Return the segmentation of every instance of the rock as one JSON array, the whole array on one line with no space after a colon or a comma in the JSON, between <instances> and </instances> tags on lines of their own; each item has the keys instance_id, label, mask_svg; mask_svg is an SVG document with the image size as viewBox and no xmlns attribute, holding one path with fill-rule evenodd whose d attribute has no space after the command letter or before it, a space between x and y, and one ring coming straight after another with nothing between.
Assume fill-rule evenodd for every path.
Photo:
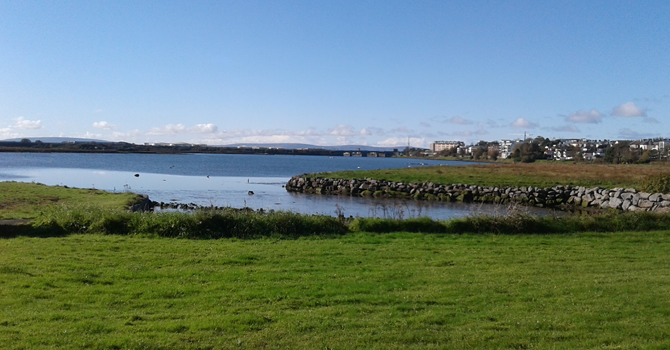
<instances>
[{"instance_id":1,"label":"rock","mask_svg":"<svg viewBox=\"0 0 670 350\"><path fill-rule=\"evenodd\" d=\"M645 199L641 199L638 203L637 206L641 208L650 208L653 206L653 202L650 201Z\"/></svg>"},{"instance_id":2,"label":"rock","mask_svg":"<svg viewBox=\"0 0 670 350\"><path fill-rule=\"evenodd\" d=\"M661 194L659 193L654 193L656 194L651 194L649 197L649 201L654 202L660 202L661 200Z\"/></svg>"},{"instance_id":3,"label":"rock","mask_svg":"<svg viewBox=\"0 0 670 350\"><path fill-rule=\"evenodd\" d=\"M582 201L588 202L592 202L595 198L592 194L587 194L582 197Z\"/></svg>"},{"instance_id":4,"label":"rock","mask_svg":"<svg viewBox=\"0 0 670 350\"><path fill-rule=\"evenodd\" d=\"M611 197L609 201L609 207L616 209L620 209L622 208L623 200L617 197Z\"/></svg>"},{"instance_id":5,"label":"rock","mask_svg":"<svg viewBox=\"0 0 670 350\"><path fill-rule=\"evenodd\" d=\"M625 211L627 211L631 205L631 204L630 200L624 200L622 204L622 205L621 209Z\"/></svg>"},{"instance_id":6,"label":"rock","mask_svg":"<svg viewBox=\"0 0 670 350\"><path fill-rule=\"evenodd\" d=\"M635 195L633 193L625 192L621 194L620 198L625 199L623 200L628 200L633 199L631 198Z\"/></svg>"}]
</instances>

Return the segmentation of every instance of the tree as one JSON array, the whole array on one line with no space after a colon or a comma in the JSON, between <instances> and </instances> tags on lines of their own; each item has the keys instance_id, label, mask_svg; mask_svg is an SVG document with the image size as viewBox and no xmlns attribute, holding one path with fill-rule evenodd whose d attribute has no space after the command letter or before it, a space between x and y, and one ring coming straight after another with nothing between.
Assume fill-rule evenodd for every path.
<instances>
[{"instance_id":1,"label":"tree","mask_svg":"<svg viewBox=\"0 0 670 350\"><path fill-rule=\"evenodd\" d=\"M605 163L618 164L630 161L633 157L630 150L629 143L627 142L620 142L610 147L605 151L605 155L603 159Z\"/></svg>"},{"instance_id":2,"label":"tree","mask_svg":"<svg viewBox=\"0 0 670 350\"><path fill-rule=\"evenodd\" d=\"M499 156L499 150L494 147L489 147L488 152L488 157L493 160L497 160Z\"/></svg>"},{"instance_id":3,"label":"tree","mask_svg":"<svg viewBox=\"0 0 670 350\"><path fill-rule=\"evenodd\" d=\"M647 151L643 152L639 159L638 158L637 163L643 164L650 163L651 159L651 150L645 150Z\"/></svg>"},{"instance_id":4,"label":"tree","mask_svg":"<svg viewBox=\"0 0 670 350\"><path fill-rule=\"evenodd\" d=\"M27 138L24 138L20 140L20 143L31 143L31 140Z\"/></svg>"},{"instance_id":5,"label":"tree","mask_svg":"<svg viewBox=\"0 0 670 350\"><path fill-rule=\"evenodd\" d=\"M475 150L474 155L474 159L480 159L484 153L484 149L480 147L479 147Z\"/></svg>"}]
</instances>

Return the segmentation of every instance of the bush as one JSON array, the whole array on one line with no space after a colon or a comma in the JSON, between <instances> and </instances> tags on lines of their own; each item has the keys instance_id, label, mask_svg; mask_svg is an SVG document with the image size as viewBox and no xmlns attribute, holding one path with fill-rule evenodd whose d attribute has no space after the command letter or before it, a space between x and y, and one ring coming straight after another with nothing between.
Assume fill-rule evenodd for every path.
<instances>
[{"instance_id":1,"label":"bush","mask_svg":"<svg viewBox=\"0 0 670 350\"><path fill-rule=\"evenodd\" d=\"M190 213L176 212L150 213L130 213L85 206L72 207L62 206L53 206L39 214L33 225L38 229L51 229L66 233L138 234L149 234L164 237L195 238L247 238L273 236L294 237L318 235L345 234L348 230L346 224L333 217L305 215L287 212L262 213L232 210L214 211L202 211Z\"/></svg>"},{"instance_id":2,"label":"bush","mask_svg":"<svg viewBox=\"0 0 670 350\"><path fill-rule=\"evenodd\" d=\"M93 207L49 207L33 223L34 232L49 232L53 234L90 233L113 234L147 234L163 237L208 239L227 238L254 238L275 236L289 238L344 234L350 231L379 233L402 232L441 234L461 234L465 233L484 234L561 234L583 232L609 232L634 231L670 230L670 215L650 212L621 213L616 212L594 215L555 217L536 217L522 213L505 216L477 216L445 221L434 220L426 217L401 220L395 219L357 218L349 224L334 217L304 215L287 212L261 213L232 210L215 211L154 213L134 213L104 210Z\"/></svg>"},{"instance_id":3,"label":"bush","mask_svg":"<svg viewBox=\"0 0 670 350\"><path fill-rule=\"evenodd\" d=\"M670 193L670 173L661 173L647 176L642 182L640 187L643 191L651 193Z\"/></svg>"}]
</instances>

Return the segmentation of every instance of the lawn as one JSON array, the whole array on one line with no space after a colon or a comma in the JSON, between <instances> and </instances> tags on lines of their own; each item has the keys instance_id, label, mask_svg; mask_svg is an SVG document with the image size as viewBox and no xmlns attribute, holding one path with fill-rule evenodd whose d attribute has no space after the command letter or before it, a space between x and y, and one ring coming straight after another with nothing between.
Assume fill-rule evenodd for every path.
<instances>
[{"instance_id":1,"label":"lawn","mask_svg":"<svg viewBox=\"0 0 670 350\"><path fill-rule=\"evenodd\" d=\"M20 237L0 240L0 343L7 349L68 348L77 349L169 349L282 348L314 349L537 348L571 349L604 348L670 348L670 231L601 234L541 235L435 235L402 233L384 234L356 233L327 238L223 240L191 240L134 236L74 235L56 238Z\"/></svg>"},{"instance_id":2,"label":"lawn","mask_svg":"<svg viewBox=\"0 0 670 350\"><path fill-rule=\"evenodd\" d=\"M645 177L650 175L670 172L670 163L659 163L635 165L620 165L552 162L544 163L492 164L457 166L440 166L360 171L345 171L329 173L320 173L315 176L323 177L353 179L369 178L407 183L418 182L431 182L448 185L458 183L485 186L521 186L550 187L558 185L566 185L611 188L638 188Z\"/></svg>"},{"instance_id":3,"label":"lawn","mask_svg":"<svg viewBox=\"0 0 670 350\"><path fill-rule=\"evenodd\" d=\"M138 200L139 196L133 193L113 193L92 189L77 189L53 186L49 186L33 183L7 182L0 182L0 220L5 219L31 219L36 217L41 210L46 206L54 204L63 204L67 205L85 203L98 206L109 209L122 209L127 207Z\"/></svg>"}]
</instances>

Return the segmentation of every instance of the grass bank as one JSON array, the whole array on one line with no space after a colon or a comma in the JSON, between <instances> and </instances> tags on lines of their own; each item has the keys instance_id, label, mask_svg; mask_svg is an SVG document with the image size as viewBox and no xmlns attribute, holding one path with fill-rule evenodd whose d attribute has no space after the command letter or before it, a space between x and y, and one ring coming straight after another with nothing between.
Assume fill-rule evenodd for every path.
<instances>
[{"instance_id":1,"label":"grass bank","mask_svg":"<svg viewBox=\"0 0 670 350\"><path fill-rule=\"evenodd\" d=\"M606 212L590 215L571 215L556 217L549 216L541 217L531 215L521 211L513 211L504 216L475 216L441 221L428 218L413 218L401 220L386 218L352 218L305 215L287 212L262 213L231 209L220 211L199 211L191 213L177 212L149 213L134 213L103 209L91 206L60 207L55 206L42 211L30 226L16 227L12 230L1 232L0 237L29 236L59 236L78 234L147 235L161 237L204 239L235 238L247 239L269 237L294 239L299 237L341 235L353 232L365 232L386 233L399 231L436 234L462 234L466 233L489 234L568 234L582 232L606 232L670 230L670 215L650 212Z\"/></svg>"},{"instance_id":2,"label":"grass bank","mask_svg":"<svg viewBox=\"0 0 670 350\"><path fill-rule=\"evenodd\" d=\"M355 348L394 349L550 348L555 349L624 348L670 348L670 274L670 232L552 235L431 235L400 233L382 235L363 233L320 239L274 240L183 240L121 236L75 235L59 238L17 238L0 240L0 341L5 349L48 348L75 349L220 349L260 348L347 349Z\"/></svg>"},{"instance_id":3,"label":"grass bank","mask_svg":"<svg viewBox=\"0 0 670 350\"><path fill-rule=\"evenodd\" d=\"M69 205L81 203L87 203L107 209L124 209L140 200L139 195L132 193L113 193L92 189L77 189L53 186L47 186L42 184L14 182L0 182L0 220L9 219L31 219L36 217L40 211L50 205Z\"/></svg>"},{"instance_id":4,"label":"grass bank","mask_svg":"<svg viewBox=\"0 0 670 350\"><path fill-rule=\"evenodd\" d=\"M637 165L578 164L564 163L536 163L526 164L497 164L454 166L441 166L359 171L346 171L314 174L314 176L329 178L354 179L368 178L406 183L429 182L448 185L458 183L483 186L529 186L546 188L558 185L564 185L611 188L638 188L647 176L670 172L670 164L660 163Z\"/></svg>"}]
</instances>

